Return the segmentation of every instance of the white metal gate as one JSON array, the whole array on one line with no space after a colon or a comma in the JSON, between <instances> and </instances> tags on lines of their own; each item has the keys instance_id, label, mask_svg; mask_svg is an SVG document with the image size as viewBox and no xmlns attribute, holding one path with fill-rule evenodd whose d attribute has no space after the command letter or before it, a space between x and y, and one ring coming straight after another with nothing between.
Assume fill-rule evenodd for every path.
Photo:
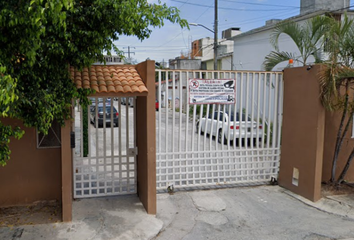
<instances>
[{"instance_id":1,"label":"white metal gate","mask_svg":"<svg viewBox=\"0 0 354 240\"><path fill-rule=\"evenodd\" d=\"M74 198L78 198L102 196L136 193L137 189L136 156L137 151L135 138L136 134L135 117L135 99L118 98L108 97L100 98L91 98L92 104L85 109L78 105L74 109L75 122L73 131L75 132L75 144L73 164L74 192Z\"/></svg>"},{"instance_id":2,"label":"white metal gate","mask_svg":"<svg viewBox=\"0 0 354 240\"><path fill-rule=\"evenodd\" d=\"M282 113L283 86L282 73L278 72L204 71L195 71L179 70L173 71L157 70L158 79L156 97L159 107L157 115L157 189L165 189L172 184L174 188L184 188L200 186L213 186L223 184L262 184L270 181L272 177L277 178L279 168ZM205 79L214 79L217 73L217 79L235 79L236 103L232 105L220 105L216 104L204 105L192 105L188 104L189 87L188 82L190 78Z\"/></svg>"}]
</instances>

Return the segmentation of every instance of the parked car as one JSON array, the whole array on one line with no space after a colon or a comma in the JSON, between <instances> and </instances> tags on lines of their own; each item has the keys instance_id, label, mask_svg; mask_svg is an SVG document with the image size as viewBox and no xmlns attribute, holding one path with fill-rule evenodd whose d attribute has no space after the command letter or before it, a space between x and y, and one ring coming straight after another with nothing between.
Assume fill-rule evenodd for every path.
<instances>
[{"instance_id":1,"label":"parked car","mask_svg":"<svg viewBox=\"0 0 354 240\"><path fill-rule=\"evenodd\" d=\"M124 97L119 98L121 99L121 103L122 105L126 105L126 98Z\"/></svg>"},{"instance_id":2,"label":"parked car","mask_svg":"<svg viewBox=\"0 0 354 240\"><path fill-rule=\"evenodd\" d=\"M93 97L90 98L91 102L91 106L95 106L96 104L96 98ZM111 98L106 98L106 105L111 105ZM98 99L98 103L103 103L103 98L97 98Z\"/></svg>"},{"instance_id":3,"label":"parked car","mask_svg":"<svg viewBox=\"0 0 354 240\"><path fill-rule=\"evenodd\" d=\"M201 120L197 122L196 127L198 134L200 129L201 134L206 133L212 136L217 137L219 143L228 143L234 140L239 141L237 140L241 138L249 140L248 141L252 140L257 143L257 137L261 138L263 133L262 129L262 125L258 124L249 117L247 117L243 114L240 122L240 114L238 113L234 114L234 113L229 114L228 112L214 112L213 116L205 117L201 118Z\"/></svg>"},{"instance_id":4,"label":"parked car","mask_svg":"<svg viewBox=\"0 0 354 240\"><path fill-rule=\"evenodd\" d=\"M122 97L121 100L121 104L123 105L127 105L127 104L132 107L133 107L133 98L132 97L126 98L127 97Z\"/></svg>"},{"instance_id":5,"label":"parked car","mask_svg":"<svg viewBox=\"0 0 354 240\"><path fill-rule=\"evenodd\" d=\"M97 106L97 113L96 110L96 106L91 106L90 111L90 120L96 127L96 120L97 122L99 127L103 126L104 120L104 113L105 115L105 123L111 125L113 119L113 126L119 126L119 120L118 118L119 114L115 107L110 105L105 105L105 108L102 103L99 103ZM113 109L113 118L112 120L111 113L111 106Z\"/></svg>"},{"instance_id":6,"label":"parked car","mask_svg":"<svg viewBox=\"0 0 354 240\"><path fill-rule=\"evenodd\" d=\"M91 106L95 106L96 104L96 98L91 97L90 99L91 103Z\"/></svg>"},{"instance_id":7,"label":"parked car","mask_svg":"<svg viewBox=\"0 0 354 240\"><path fill-rule=\"evenodd\" d=\"M159 103L157 99L155 102L155 107L156 111L159 111Z\"/></svg>"}]
</instances>

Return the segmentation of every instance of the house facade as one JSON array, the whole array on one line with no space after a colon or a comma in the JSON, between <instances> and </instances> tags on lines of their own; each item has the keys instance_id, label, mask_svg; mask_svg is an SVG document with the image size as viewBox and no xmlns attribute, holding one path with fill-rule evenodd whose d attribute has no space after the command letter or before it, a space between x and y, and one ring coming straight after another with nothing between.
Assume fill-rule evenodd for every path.
<instances>
[{"instance_id":1,"label":"house facade","mask_svg":"<svg viewBox=\"0 0 354 240\"><path fill-rule=\"evenodd\" d=\"M193 59L183 58L177 57L177 58L169 60L169 68L174 70L177 69L190 70L201 69L201 59Z\"/></svg>"},{"instance_id":2,"label":"house facade","mask_svg":"<svg viewBox=\"0 0 354 240\"><path fill-rule=\"evenodd\" d=\"M270 37L277 23L283 20L278 19L272 19L266 22L265 26L251 30L233 37L234 46L233 63L235 67L235 70L264 70L263 62L265 58L274 48L270 42ZM296 16L287 19L301 24L314 17L319 15L323 15L329 12L329 11L339 20L344 18L345 12L348 16L352 16L354 13L346 10L349 8L349 1L345 0L339 0L335 1L329 0L302 0L301 5L300 14ZM281 35L279 39L279 50L282 51L294 53L295 55L299 55L297 48L293 41L287 35ZM287 63L283 63L276 66L273 70L278 71L284 69L287 65ZM314 62L314 58L309 58L308 63L310 64ZM325 53L322 53L322 58L325 59Z\"/></svg>"}]
</instances>

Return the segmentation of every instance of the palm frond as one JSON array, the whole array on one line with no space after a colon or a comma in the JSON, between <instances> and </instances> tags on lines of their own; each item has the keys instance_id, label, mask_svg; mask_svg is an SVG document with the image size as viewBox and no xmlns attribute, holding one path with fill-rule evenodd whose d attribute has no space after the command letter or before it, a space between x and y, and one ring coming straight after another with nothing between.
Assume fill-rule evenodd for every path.
<instances>
[{"instance_id":1,"label":"palm frond","mask_svg":"<svg viewBox=\"0 0 354 240\"><path fill-rule=\"evenodd\" d=\"M307 22L308 28L310 32L310 38L313 45L317 45L323 37L325 33L329 31L334 20L333 19L326 16L316 16L309 21Z\"/></svg>"},{"instance_id":2,"label":"palm frond","mask_svg":"<svg viewBox=\"0 0 354 240\"><path fill-rule=\"evenodd\" d=\"M315 57L316 62L320 62L319 51L322 47L323 43L323 35L329 31L331 24L333 20L328 17L324 16L317 16L307 21L305 25L302 25L296 22L290 21L284 21L277 24L274 30L271 35L271 39L270 40L276 51L279 52L279 48L278 44L281 34L284 34L291 38L298 49L300 53L302 61L303 61L304 65L307 63L308 58L312 55Z\"/></svg>"},{"instance_id":3,"label":"palm frond","mask_svg":"<svg viewBox=\"0 0 354 240\"><path fill-rule=\"evenodd\" d=\"M278 45L279 38L281 34L285 34L289 36L294 42L297 46L298 48L302 48L302 38L303 36L301 27L296 23L292 21L284 21L279 23L278 23L275 28L271 35L270 39L271 43L273 46L277 51L279 50Z\"/></svg>"},{"instance_id":4,"label":"palm frond","mask_svg":"<svg viewBox=\"0 0 354 240\"><path fill-rule=\"evenodd\" d=\"M285 61L289 61L291 59L297 61L296 57L293 53L283 52L279 52L273 51L265 57L265 61L263 63L264 68L266 71L270 71L278 64Z\"/></svg>"},{"instance_id":5,"label":"palm frond","mask_svg":"<svg viewBox=\"0 0 354 240\"><path fill-rule=\"evenodd\" d=\"M323 64L319 73L320 95L320 97L322 104L327 110L332 111L336 109L336 107L338 100L337 87L337 83L335 77L335 73L336 75L337 68L335 68L329 63L325 63L327 64Z\"/></svg>"},{"instance_id":6,"label":"palm frond","mask_svg":"<svg viewBox=\"0 0 354 240\"><path fill-rule=\"evenodd\" d=\"M342 82L345 79L350 80L354 80L354 69L351 68L346 66L342 66L338 71L335 77L338 82Z\"/></svg>"}]
</instances>

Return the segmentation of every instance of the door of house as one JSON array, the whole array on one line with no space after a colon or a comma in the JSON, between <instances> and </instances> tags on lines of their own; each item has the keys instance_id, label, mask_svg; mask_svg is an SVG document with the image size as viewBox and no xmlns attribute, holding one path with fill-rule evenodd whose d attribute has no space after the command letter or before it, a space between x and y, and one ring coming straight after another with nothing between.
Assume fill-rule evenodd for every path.
<instances>
[{"instance_id":1,"label":"door of house","mask_svg":"<svg viewBox=\"0 0 354 240\"><path fill-rule=\"evenodd\" d=\"M73 127L75 134L75 147L73 151L73 168L74 190L74 198L96 197L103 196L127 194L133 194L137 192L137 184L136 161L137 150L136 146L135 103L135 98L99 97L92 97L90 105L86 108L79 105L75 105L74 114L75 123Z\"/></svg>"}]
</instances>

